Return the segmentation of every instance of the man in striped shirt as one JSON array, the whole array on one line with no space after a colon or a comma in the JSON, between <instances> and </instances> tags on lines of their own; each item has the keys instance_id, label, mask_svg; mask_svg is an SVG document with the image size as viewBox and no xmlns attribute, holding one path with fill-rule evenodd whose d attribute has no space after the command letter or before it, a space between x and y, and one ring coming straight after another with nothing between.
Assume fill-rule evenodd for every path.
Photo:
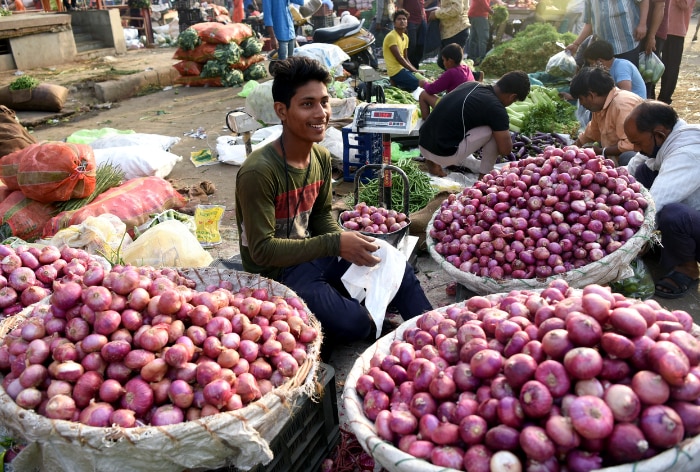
<instances>
[{"instance_id":1,"label":"man in striped shirt","mask_svg":"<svg viewBox=\"0 0 700 472\"><path fill-rule=\"evenodd\" d=\"M586 0L584 14L584 25L583 29L575 41L566 48L575 53L584 40L591 35L609 42L613 45L615 57L626 59L638 66L639 62L640 42L645 38L647 31L647 20L649 9L649 0Z\"/></svg>"},{"instance_id":2,"label":"man in striped shirt","mask_svg":"<svg viewBox=\"0 0 700 472\"><path fill-rule=\"evenodd\" d=\"M638 181L650 189L656 208L657 224L662 236L661 265L668 272L656 282L655 295L662 298L681 298L697 281L700 274L698 267L700 253L700 126L686 124L671 106L662 102L648 100L636 106L625 121L624 127L628 139L643 156L635 157L628 167Z\"/></svg>"}]
</instances>

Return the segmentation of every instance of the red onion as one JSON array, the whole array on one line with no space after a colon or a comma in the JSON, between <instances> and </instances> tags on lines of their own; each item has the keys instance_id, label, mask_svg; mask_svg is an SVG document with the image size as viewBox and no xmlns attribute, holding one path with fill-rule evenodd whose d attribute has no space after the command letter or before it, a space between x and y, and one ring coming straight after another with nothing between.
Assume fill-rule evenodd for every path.
<instances>
[{"instance_id":1,"label":"red onion","mask_svg":"<svg viewBox=\"0 0 700 472\"><path fill-rule=\"evenodd\" d=\"M184 421L184 413L181 409L174 405L162 405L156 409L151 417L150 425L155 426L163 426L180 423Z\"/></svg>"},{"instance_id":2,"label":"red onion","mask_svg":"<svg viewBox=\"0 0 700 472\"><path fill-rule=\"evenodd\" d=\"M127 382L124 386L126 392L122 398L120 403L123 408L133 410L137 416L143 416L150 410L153 404L154 395L150 386L144 381L138 378L133 378Z\"/></svg>"},{"instance_id":3,"label":"red onion","mask_svg":"<svg viewBox=\"0 0 700 472\"><path fill-rule=\"evenodd\" d=\"M69 395L59 394L50 397L46 405L46 416L52 419L71 420L76 412L76 406L74 400Z\"/></svg>"},{"instance_id":4,"label":"red onion","mask_svg":"<svg viewBox=\"0 0 700 472\"><path fill-rule=\"evenodd\" d=\"M111 426L110 422L113 411L114 413L114 408L109 404L105 402L96 402L90 404L80 412L79 418L79 422L90 426L101 427L106 427Z\"/></svg>"}]
</instances>

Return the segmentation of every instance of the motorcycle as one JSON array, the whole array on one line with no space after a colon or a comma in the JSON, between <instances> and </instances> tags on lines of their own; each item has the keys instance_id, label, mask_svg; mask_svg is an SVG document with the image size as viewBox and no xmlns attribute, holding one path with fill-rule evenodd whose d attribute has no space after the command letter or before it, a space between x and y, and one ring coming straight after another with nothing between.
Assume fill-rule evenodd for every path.
<instances>
[{"instance_id":1,"label":"motorcycle","mask_svg":"<svg viewBox=\"0 0 700 472\"><path fill-rule=\"evenodd\" d=\"M374 52L373 46L375 42L375 38L373 34L364 27L364 19L356 24L341 24L329 27L319 28L314 30L312 36L312 43L318 43L333 44L337 46L350 57L350 60L342 64L343 68L351 74L356 76L360 65L368 65L373 68L378 67L378 62ZM302 27L309 23L308 18L303 16L294 8L290 8L295 26ZM276 60L277 56L277 51L271 51L268 57L271 60Z\"/></svg>"},{"instance_id":2,"label":"motorcycle","mask_svg":"<svg viewBox=\"0 0 700 472\"><path fill-rule=\"evenodd\" d=\"M360 65L367 65L373 68L378 67L378 62L373 50L375 39L373 34L364 28L364 19L357 25L352 24L348 25L344 24L314 30L312 38L314 43L323 43L334 44L342 49L352 59L342 65L351 74L356 75Z\"/></svg>"}]
</instances>

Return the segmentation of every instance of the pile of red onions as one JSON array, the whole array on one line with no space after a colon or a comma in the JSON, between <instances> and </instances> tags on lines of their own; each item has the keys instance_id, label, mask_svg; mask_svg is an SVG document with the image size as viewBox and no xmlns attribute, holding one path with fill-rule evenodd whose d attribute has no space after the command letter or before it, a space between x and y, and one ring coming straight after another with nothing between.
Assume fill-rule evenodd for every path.
<instances>
[{"instance_id":1,"label":"pile of red onions","mask_svg":"<svg viewBox=\"0 0 700 472\"><path fill-rule=\"evenodd\" d=\"M644 211L649 204L641 193L641 186L623 167L615 168L613 162L596 156L592 150L570 146L563 148L547 147L543 154L508 164L500 170L494 170L460 193L451 195L443 202L430 230L430 235L435 242L435 251L461 271L495 279L544 278L569 271L598 260L618 249L637 232L644 222Z\"/></svg>"},{"instance_id":2,"label":"pile of red onions","mask_svg":"<svg viewBox=\"0 0 700 472\"><path fill-rule=\"evenodd\" d=\"M203 291L194 290L195 284L172 269L156 269L148 267L116 266L107 271L87 260L81 273L54 283L49 305L36 305L26 320L7 334L0 349L0 371L4 375L2 387L18 405L53 419L69 420L100 427L112 426L168 425L241 408L291 379L306 360L308 344L318 337L299 298L272 295L264 288L242 288L234 292L232 282L224 281Z\"/></svg>"},{"instance_id":3,"label":"pile of red onions","mask_svg":"<svg viewBox=\"0 0 700 472\"><path fill-rule=\"evenodd\" d=\"M408 225L407 214L393 210L388 210L382 207L368 206L365 202L361 202L356 205L354 209L341 212L340 219L344 228L351 230L356 230L365 233L377 233L386 234L398 231Z\"/></svg>"},{"instance_id":4,"label":"pile of red onions","mask_svg":"<svg viewBox=\"0 0 700 472\"><path fill-rule=\"evenodd\" d=\"M60 250L54 246L46 246L41 248L34 246L21 245L14 248L7 245L0 245L0 317L6 317L12 315L50 295L54 281L63 279L70 280L77 276L81 276L87 271L86 266L100 263L93 261L87 251L66 247Z\"/></svg>"},{"instance_id":5,"label":"pile of red onions","mask_svg":"<svg viewBox=\"0 0 700 472\"><path fill-rule=\"evenodd\" d=\"M371 360L369 371L359 377L354 388L363 399L364 414L374 423L379 436L405 452L439 466L475 472L559 472L586 472L606 466L639 461L679 444L685 438L700 434L700 343L691 333L692 319L688 312L663 310L653 299L642 302L611 293L609 288L593 284L580 291L571 290L564 281L554 281L540 293L519 291L484 297L478 296L440 311L426 312L391 345L389 353L377 353Z\"/></svg>"}]
</instances>

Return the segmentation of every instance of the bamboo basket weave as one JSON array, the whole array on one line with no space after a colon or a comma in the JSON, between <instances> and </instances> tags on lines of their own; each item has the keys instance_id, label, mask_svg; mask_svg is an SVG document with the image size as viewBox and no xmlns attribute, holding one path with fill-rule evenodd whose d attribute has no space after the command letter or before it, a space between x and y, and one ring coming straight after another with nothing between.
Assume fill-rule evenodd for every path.
<instances>
[{"instance_id":1,"label":"bamboo basket weave","mask_svg":"<svg viewBox=\"0 0 700 472\"><path fill-rule=\"evenodd\" d=\"M20 408L0 387L0 423L28 444L13 462L15 470L32 471L131 471L156 470L160 471L207 470L229 466L247 470L260 463L268 463L273 457L269 444L293 413L291 407L298 396L304 394L314 397L317 393L316 373L322 339L320 322L307 310L310 324L319 331L319 336L309 346L307 360L291 380L240 410L224 412L197 420L161 427L146 426L133 428L112 427L100 428L63 420L51 420L32 411ZM234 292L244 287L269 289L269 294L295 298L295 293L287 287L272 280L243 272L211 268L181 270L186 277L196 282L199 291L224 279L233 282ZM23 321L31 311L31 308L0 323L0 340Z\"/></svg>"},{"instance_id":2,"label":"bamboo basket weave","mask_svg":"<svg viewBox=\"0 0 700 472\"><path fill-rule=\"evenodd\" d=\"M499 280L480 276L467 272L462 271L449 262L435 250L435 241L429 234L436 216L440 213L441 207L436 210L426 228L426 240L431 257L457 282L475 293L480 295L518 290L531 290L544 289L552 280L563 279L573 288L582 288L590 284L598 284L603 285L620 279L628 267L646 245L652 241L655 228L656 209L650 193L643 187L640 191L648 203L644 216L644 222L637 232L617 250L596 261L579 268L545 278L538 278L522 279L506 278Z\"/></svg>"}]
</instances>

